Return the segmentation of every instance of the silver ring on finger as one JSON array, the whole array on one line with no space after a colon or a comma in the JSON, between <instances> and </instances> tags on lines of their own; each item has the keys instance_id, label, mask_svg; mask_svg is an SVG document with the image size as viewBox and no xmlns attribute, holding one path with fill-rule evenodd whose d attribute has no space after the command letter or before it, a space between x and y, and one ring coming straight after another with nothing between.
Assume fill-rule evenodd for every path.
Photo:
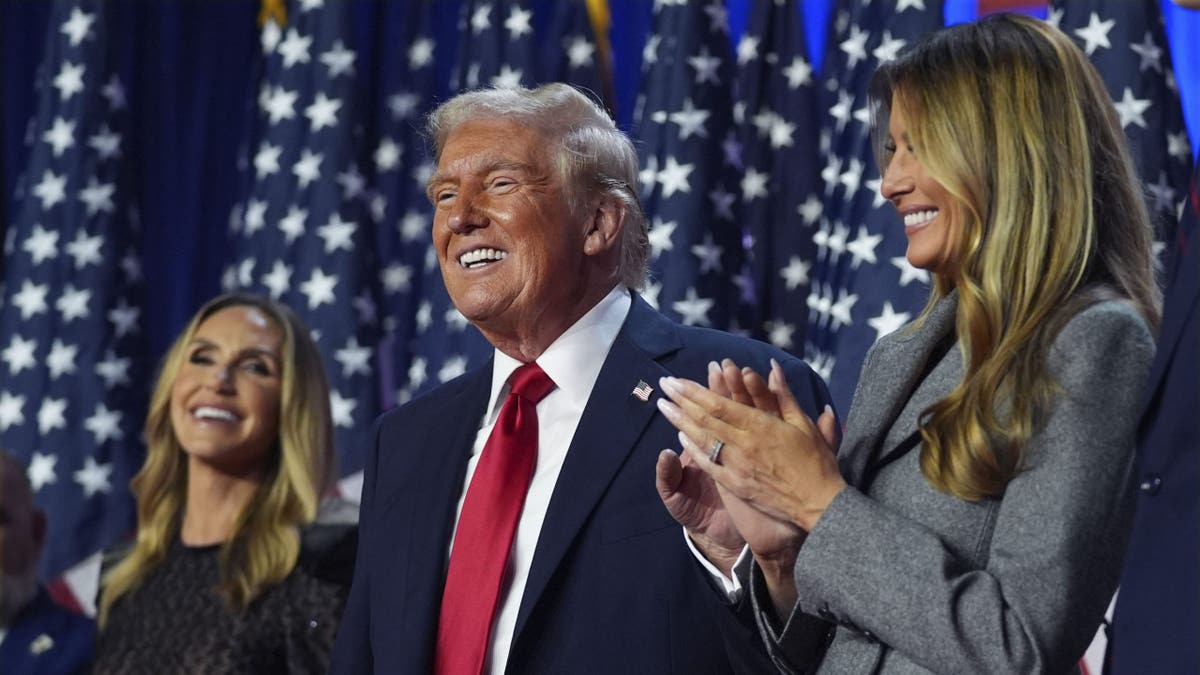
<instances>
[{"instance_id":1,"label":"silver ring on finger","mask_svg":"<svg viewBox=\"0 0 1200 675\"><path fill-rule=\"evenodd\" d=\"M715 438L708 455L708 460L714 464L720 464L720 456L725 444L724 442Z\"/></svg>"}]
</instances>

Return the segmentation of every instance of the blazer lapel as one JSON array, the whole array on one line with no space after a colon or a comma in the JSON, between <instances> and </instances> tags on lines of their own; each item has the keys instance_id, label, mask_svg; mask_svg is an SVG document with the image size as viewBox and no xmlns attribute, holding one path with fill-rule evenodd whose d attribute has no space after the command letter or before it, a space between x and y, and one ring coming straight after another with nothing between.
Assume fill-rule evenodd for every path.
<instances>
[{"instance_id":1,"label":"blazer lapel","mask_svg":"<svg viewBox=\"0 0 1200 675\"><path fill-rule=\"evenodd\" d=\"M957 306L957 291L953 291L937 303L926 320L914 331L880 343L872 358L873 368L862 375L871 379L860 382L846 426L848 437L844 440L839 460L843 475L849 484L858 486L870 462L886 455L890 449L882 447L884 440L922 374L927 360L944 337L954 332Z\"/></svg>"},{"instance_id":2,"label":"blazer lapel","mask_svg":"<svg viewBox=\"0 0 1200 675\"><path fill-rule=\"evenodd\" d=\"M547 584L620 468L657 412L657 391L645 402L634 395L632 390L642 382L650 383L657 390L657 379L669 373L655 359L679 348L680 342L674 325L659 314L635 294L630 312L605 361L576 430L554 490L537 545L515 626L513 639L514 645Z\"/></svg>"}]
</instances>

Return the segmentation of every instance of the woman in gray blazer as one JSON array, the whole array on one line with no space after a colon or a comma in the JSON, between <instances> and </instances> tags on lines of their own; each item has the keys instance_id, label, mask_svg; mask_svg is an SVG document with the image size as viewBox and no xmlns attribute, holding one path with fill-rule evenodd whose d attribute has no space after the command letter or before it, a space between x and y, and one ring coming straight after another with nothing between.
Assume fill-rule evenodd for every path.
<instances>
[{"instance_id":1,"label":"woman in gray blazer","mask_svg":"<svg viewBox=\"0 0 1200 675\"><path fill-rule=\"evenodd\" d=\"M838 453L832 410L813 422L801 412L776 369L764 379L731 363L710 368L709 386L665 378L662 411L679 428L685 456L662 455L657 475L664 501L704 554L726 571L745 541L754 555L747 580L767 645L781 671L847 673L1057 673L1075 670L1115 588L1131 521L1131 469L1138 404L1152 355L1160 302L1152 271L1151 227L1120 123L1103 83L1082 52L1059 30L1028 17L1002 15L936 32L878 72L872 84L883 193L903 217L909 262L934 274L930 304L912 325L877 342L866 359Z\"/></svg>"}]
</instances>

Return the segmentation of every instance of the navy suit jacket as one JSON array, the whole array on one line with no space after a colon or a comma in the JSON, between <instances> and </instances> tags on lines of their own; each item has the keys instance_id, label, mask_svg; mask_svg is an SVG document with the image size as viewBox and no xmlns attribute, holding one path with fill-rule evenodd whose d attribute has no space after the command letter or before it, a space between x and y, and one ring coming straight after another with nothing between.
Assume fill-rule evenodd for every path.
<instances>
[{"instance_id":1,"label":"navy suit jacket","mask_svg":"<svg viewBox=\"0 0 1200 675\"><path fill-rule=\"evenodd\" d=\"M661 316L635 294L632 308L605 361L568 451L543 524L520 606L507 666L508 673L763 673L772 667L757 636L748 600L730 607L684 544L682 531L664 508L655 489L654 468L660 450L679 447L675 429L657 412L658 378L670 374L705 382L707 362L726 357L766 373L772 356L781 362L800 404L814 417L830 399L824 384L803 362L767 345L714 331L680 326ZM353 584L334 652L333 673L426 673L431 669L450 538L467 462L490 393L491 362L379 418L367 460L360 517L360 541ZM649 401L639 400L632 392L641 380L655 387Z\"/></svg>"},{"instance_id":2,"label":"navy suit jacket","mask_svg":"<svg viewBox=\"0 0 1200 675\"><path fill-rule=\"evenodd\" d=\"M1200 673L1200 455L1200 229L1198 225L1200 164L1193 178L1190 210L1179 226L1179 246L1171 268L1158 347L1147 390L1146 407L1139 431L1137 466L1139 488L1135 518L1110 635L1110 671L1117 673Z\"/></svg>"},{"instance_id":3,"label":"navy suit jacket","mask_svg":"<svg viewBox=\"0 0 1200 675\"><path fill-rule=\"evenodd\" d=\"M0 647L0 673L30 675L67 675L87 672L90 668L95 646L95 626L93 620L56 605L43 588L39 588L36 596L13 620Z\"/></svg>"}]
</instances>

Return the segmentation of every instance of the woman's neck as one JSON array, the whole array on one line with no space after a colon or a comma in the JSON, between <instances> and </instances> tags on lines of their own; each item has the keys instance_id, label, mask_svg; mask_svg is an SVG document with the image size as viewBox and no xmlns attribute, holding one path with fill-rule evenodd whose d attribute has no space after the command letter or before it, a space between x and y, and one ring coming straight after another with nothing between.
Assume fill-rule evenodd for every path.
<instances>
[{"instance_id":1,"label":"woman's neck","mask_svg":"<svg viewBox=\"0 0 1200 675\"><path fill-rule=\"evenodd\" d=\"M243 476L223 473L202 462L189 458L187 496L180 536L183 543L192 546L198 546L222 543L233 537L237 521L243 510L250 502L261 485L262 475Z\"/></svg>"}]
</instances>

